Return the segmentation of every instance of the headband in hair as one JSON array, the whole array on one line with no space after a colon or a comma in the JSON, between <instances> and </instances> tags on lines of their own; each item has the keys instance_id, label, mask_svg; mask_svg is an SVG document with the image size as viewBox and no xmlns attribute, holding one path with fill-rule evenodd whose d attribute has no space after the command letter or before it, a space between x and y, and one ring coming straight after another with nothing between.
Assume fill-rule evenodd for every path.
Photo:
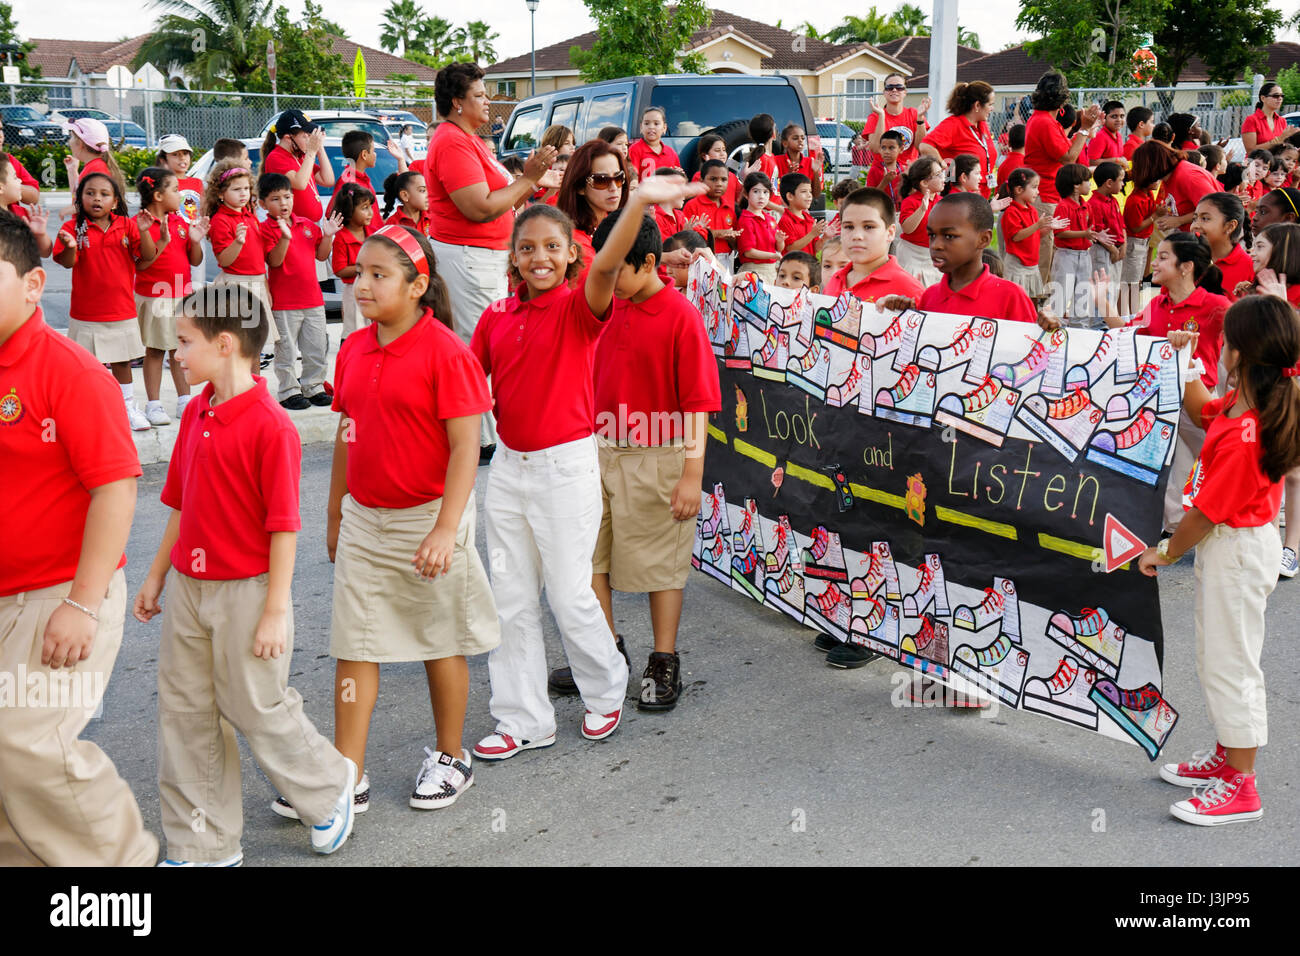
<instances>
[{"instance_id":1,"label":"headband in hair","mask_svg":"<svg viewBox=\"0 0 1300 956\"><path fill-rule=\"evenodd\" d=\"M1283 369L1283 376L1290 378L1300 377L1300 366L1290 366Z\"/></svg>"},{"instance_id":2,"label":"headband in hair","mask_svg":"<svg viewBox=\"0 0 1300 956\"><path fill-rule=\"evenodd\" d=\"M1294 202L1284 189L1279 188L1275 188L1272 192L1281 194L1285 198L1292 209L1294 214L1300 217L1300 210L1297 210L1296 205Z\"/></svg>"},{"instance_id":3,"label":"headband in hair","mask_svg":"<svg viewBox=\"0 0 1300 956\"><path fill-rule=\"evenodd\" d=\"M153 178L147 175L142 174L140 177L140 181L146 183L153 189L156 185L156 184Z\"/></svg>"},{"instance_id":4,"label":"headband in hair","mask_svg":"<svg viewBox=\"0 0 1300 956\"><path fill-rule=\"evenodd\" d=\"M404 227L397 225L386 225L375 232L372 237L382 237L394 242L411 261L419 273L427 277L431 274L427 257L419 243Z\"/></svg>"},{"instance_id":5,"label":"headband in hair","mask_svg":"<svg viewBox=\"0 0 1300 956\"><path fill-rule=\"evenodd\" d=\"M233 167L222 174L219 178L218 182L221 183L232 176L243 175L247 176L250 175L249 170L243 167Z\"/></svg>"}]
</instances>

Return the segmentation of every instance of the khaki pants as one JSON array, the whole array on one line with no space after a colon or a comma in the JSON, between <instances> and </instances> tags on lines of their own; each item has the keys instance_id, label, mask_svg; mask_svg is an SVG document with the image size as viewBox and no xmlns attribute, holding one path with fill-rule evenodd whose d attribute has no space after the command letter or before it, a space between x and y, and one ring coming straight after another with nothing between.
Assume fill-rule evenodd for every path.
<instances>
[{"instance_id":1,"label":"khaki pants","mask_svg":"<svg viewBox=\"0 0 1300 956\"><path fill-rule=\"evenodd\" d=\"M1126 284L1141 282L1144 276L1148 257L1149 237L1140 239L1134 238L1126 239L1125 254L1122 264L1121 275L1121 281Z\"/></svg>"},{"instance_id":2,"label":"khaki pants","mask_svg":"<svg viewBox=\"0 0 1300 956\"><path fill-rule=\"evenodd\" d=\"M121 644L126 605L125 575L120 569L112 576L108 593L98 612L100 621L89 659L55 673L40 663L45 627L70 590L72 582L0 598L0 680L9 680L12 693L0 691L0 866L23 865L84 866L150 866L157 860L158 840L145 829L136 801L109 758L93 743L79 739L111 674ZM54 673L70 675L76 689L61 695ZM43 687L42 697L32 694Z\"/></svg>"},{"instance_id":3,"label":"khaki pants","mask_svg":"<svg viewBox=\"0 0 1300 956\"><path fill-rule=\"evenodd\" d=\"M1038 268L1044 283L1051 281L1052 273L1052 264L1055 250L1053 230L1045 229L1040 232L1040 251ZM1054 215L1056 203L1035 202L1033 205L1040 215L1045 214Z\"/></svg>"},{"instance_id":4,"label":"khaki pants","mask_svg":"<svg viewBox=\"0 0 1300 956\"><path fill-rule=\"evenodd\" d=\"M368 323L360 313L356 304L354 286L350 283L343 283L339 280L342 290L341 296L342 322L342 335L345 337L355 331L360 327Z\"/></svg>"},{"instance_id":5,"label":"khaki pants","mask_svg":"<svg viewBox=\"0 0 1300 956\"><path fill-rule=\"evenodd\" d=\"M292 614L290 610L286 651L278 659L266 661L253 656L254 635L267 599L267 575L232 581L204 581L172 571L168 573L158 665L159 796L169 859L213 863L240 851L242 808L239 755L234 730L244 735L257 762L277 790L296 808L303 822L313 826L329 820L349 773L344 759L304 715L301 695L287 685L293 643Z\"/></svg>"},{"instance_id":6,"label":"khaki pants","mask_svg":"<svg viewBox=\"0 0 1300 956\"><path fill-rule=\"evenodd\" d=\"M279 331L279 338L274 347L274 366L278 382L277 400L282 401L296 394L309 398L322 391L322 384L325 378L328 345L325 311L323 305L306 309L276 310L273 314L274 322ZM295 375L297 357L301 358L301 375Z\"/></svg>"}]
</instances>

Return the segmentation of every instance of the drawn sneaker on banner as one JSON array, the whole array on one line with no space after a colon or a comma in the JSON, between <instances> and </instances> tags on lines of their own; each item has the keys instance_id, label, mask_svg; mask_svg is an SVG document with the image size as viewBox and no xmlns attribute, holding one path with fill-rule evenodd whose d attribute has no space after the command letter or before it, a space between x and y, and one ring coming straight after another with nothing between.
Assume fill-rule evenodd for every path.
<instances>
[{"instance_id":1,"label":"drawn sneaker on banner","mask_svg":"<svg viewBox=\"0 0 1300 956\"><path fill-rule=\"evenodd\" d=\"M1011 579L994 576L992 588L986 588L984 598L979 605L972 606L957 606L954 611L953 620L954 627L977 632L997 621L1000 625L1000 632L1011 636L1018 644L1021 638L1018 601L1015 584Z\"/></svg>"},{"instance_id":2,"label":"drawn sneaker on banner","mask_svg":"<svg viewBox=\"0 0 1300 956\"><path fill-rule=\"evenodd\" d=\"M752 354L752 374L757 377L780 382L784 382L786 378L786 369L789 358L789 333L778 329L774 324L768 328L761 350Z\"/></svg>"},{"instance_id":3,"label":"drawn sneaker on banner","mask_svg":"<svg viewBox=\"0 0 1300 956\"><path fill-rule=\"evenodd\" d=\"M764 561L764 602L802 623L805 593L800 550L790 525L788 516L780 515L774 532L775 544L773 550L766 555Z\"/></svg>"},{"instance_id":4,"label":"drawn sneaker on banner","mask_svg":"<svg viewBox=\"0 0 1300 956\"><path fill-rule=\"evenodd\" d=\"M865 604L864 613L855 613L850 623L849 642L895 660L899 660L900 628L900 618L897 606L873 599L863 602L855 600L855 612L860 605Z\"/></svg>"},{"instance_id":5,"label":"drawn sneaker on banner","mask_svg":"<svg viewBox=\"0 0 1300 956\"><path fill-rule=\"evenodd\" d=\"M731 536L723 483L716 483L713 492L708 498L709 516L705 518L702 510L698 525L696 546L698 553L693 555L693 565L711 575L721 582L730 586L731 552L730 544Z\"/></svg>"},{"instance_id":6,"label":"drawn sneaker on banner","mask_svg":"<svg viewBox=\"0 0 1300 956\"><path fill-rule=\"evenodd\" d=\"M1117 677L1127 631L1110 619L1105 609L1100 607L1096 609L1084 608L1079 616L1072 616L1064 611L1057 612L1050 618L1047 628L1047 636L1079 656L1087 664L1113 679Z\"/></svg>"},{"instance_id":7,"label":"drawn sneaker on banner","mask_svg":"<svg viewBox=\"0 0 1300 956\"><path fill-rule=\"evenodd\" d=\"M839 534L828 530L824 525L819 525L812 530L812 540L810 546L801 553L805 577L848 583L848 576Z\"/></svg>"},{"instance_id":8,"label":"drawn sneaker on banner","mask_svg":"<svg viewBox=\"0 0 1300 956\"><path fill-rule=\"evenodd\" d=\"M886 356L893 355L893 366L896 371L900 371L913 362L924 318L923 314L914 310L905 310L893 319L890 325L881 333L874 335L863 333L860 338L859 350L872 355L877 362Z\"/></svg>"},{"instance_id":9,"label":"drawn sneaker on banner","mask_svg":"<svg viewBox=\"0 0 1300 956\"><path fill-rule=\"evenodd\" d=\"M1075 461L1103 416L1102 409L1092 402L1088 389L1072 389L1063 399L1049 399L1040 394L1030 395L1024 400L1016 414L1017 419L1071 462Z\"/></svg>"},{"instance_id":10,"label":"drawn sneaker on banner","mask_svg":"<svg viewBox=\"0 0 1300 956\"><path fill-rule=\"evenodd\" d=\"M950 608L946 588L946 583L940 556L935 553L925 554L918 572L919 578L917 589L903 598L902 607L905 615L912 618L922 617L933 605L940 616L950 615Z\"/></svg>"},{"instance_id":11,"label":"drawn sneaker on banner","mask_svg":"<svg viewBox=\"0 0 1300 956\"><path fill-rule=\"evenodd\" d=\"M1137 375L1135 335L1135 328L1106 330L1093 354L1085 363L1071 367L1067 373L1065 385L1069 389L1083 388L1089 389L1098 384L1105 372L1112 364L1116 366L1115 378L1117 385L1134 381Z\"/></svg>"},{"instance_id":12,"label":"drawn sneaker on banner","mask_svg":"<svg viewBox=\"0 0 1300 956\"><path fill-rule=\"evenodd\" d=\"M737 321L744 321L744 316L736 314L739 309L749 314L752 321L761 328L769 324L769 315L772 303L770 294L754 273L744 272L734 278L731 294L733 318Z\"/></svg>"},{"instance_id":13,"label":"drawn sneaker on banner","mask_svg":"<svg viewBox=\"0 0 1300 956\"><path fill-rule=\"evenodd\" d=\"M821 402L825 401L831 361L831 348L820 340L814 340L806 353L798 358L791 358L787 363L786 382L805 391Z\"/></svg>"},{"instance_id":14,"label":"drawn sneaker on banner","mask_svg":"<svg viewBox=\"0 0 1300 956\"><path fill-rule=\"evenodd\" d=\"M820 594L809 593L805 600L805 623L818 628L842 642L848 640L848 632L852 614L852 602L847 592L838 583L830 582Z\"/></svg>"},{"instance_id":15,"label":"drawn sneaker on banner","mask_svg":"<svg viewBox=\"0 0 1300 956\"><path fill-rule=\"evenodd\" d=\"M894 387L881 389L877 392L875 402L875 416L922 428L930 428L934 411L936 377L933 372L924 372L915 364L906 366Z\"/></svg>"},{"instance_id":16,"label":"drawn sneaker on banner","mask_svg":"<svg viewBox=\"0 0 1300 956\"><path fill-rule=\"evenodd\" d=\"M737 321L736 317L728 315L727 323L730 327L730 332L723 346L722 351L725 367L747 371L752 369L752 349L749 343L748 328L748 323L741 321Z\"/></svg>"},{"instance_id":17,"label":"drawn sneaker on banner","mask_svg":"<svg viewBox=\"0 0 1300 956\"><path fill-rule=\"evenodd\" d=\"M871 367L872 359L867 355L854 354L847 375L843 380L827 388L825 401L827 405L834 407L845 407L858 399L860 412L865 407L865 414L871 414L872 374Z\"/></svg>"},{"instance_id":18,"label":"drawn sneaker on banner","mask_svg":"<svg viewBox=\"0 0 1300 956\"><path fill-rule=\"evenodd\" d=\"M830 308L818 308L814 314L814 334L835 344L854 351L858 351L861 334L861 323L862 305L859 299L846 291L838 297Z\"/></svg>"},{"instance_id":19,"label":"drawn sneaker on banner","mask_svg":"<svg viewBox=\"0 0 1300 956\"><path fill-rule=\"evenodd\" d=\"M761 530L759 522L758 507L754 499L746 497L740 527L734 535L734 555L732 559L731 577L737 588L762 603L764 591Z\"/></svg>"},{"instance_id":20,"label":"drawn sneaker on banner","mask_svg":"<svg viewBox=\"0 0 1300 956\"><path fill-rule=\"evenodd\" d=\"M1134 418L1142 407L1156 397L1156 411L1160 413L1177 411L1180 401L1180 391L1177 368L1174 358L1177 354L1167 341L1155 343L1151 354L1160 361L1144 363L1139 369L1136 380L1129 391L1112 396L1106 407L1107 420L1114 421Z\"/></svg>"},{"instance_id":21,"label":"drawn sneaker on banner","mask_svg":"<svg viewBox=\"0 0 1300 956\"><path fill-rule=\"evenodd\" d=\"M1041 376L1045 379L1038 391L1051 393L1051 389L1045 386L1059 378L1063 384L1066 349L1066 334L1064 330L1059 329L1049 332L1044 331L1036 340L1025 336L1032 345L1023 359L1013 364L1000 364L992 367L990 374L1017 389L1022 391L1027 384Z\"/></svg>"},{"instance_id":22,"label":"drawn sneaker on banner","mask_svg":"<svg viewBox=\"0 0 1300 956\"><path fill-rule=\"evenodd\" d=\"M776 302L771 305L770 321L777 326L793 331L794 339L799 349L806 350L813 344L813 316L807 292L803 289L798 289L789 307Z\"/></svg>"},{"instance_id":23,"label":"drawn sneaker on banner","mask_svg":"<svg viewBox=\"0 0 1300 956\"><path fill-rule=\"evenodd\" d=\"M885 600L895 602L901 601L901 589L896 566L889 543L885 541L875 541L872 546L872 552L879 561L885 576Z\"/></svg>"},{"instance_id":24,"label":"drawn sneaker on banner","mask_svg":"<svg viewBox=\"0 0 1300 956\"><path fill-rule=\"evenodd\" d=\"M1164 465L1173 441L1174 429L1169 423L1159 420L1150 408L1143 408L1132 423L1120 431L1099 430L1091 441L1086 454L1088 460L1153 487L1158 483L1160 470Z\"/></svg>"},{"instance_id":25,"label":"drawn sneaker on banner","mask_svg":"<svg viewBox=\"0 0 1300 956\"><path fill-rule=\"evenodd\" d=\"M1178 720L1178 713L1164 698L1154 684L1149 683L1135 690L1122 689L1109 678L1099 677L1090 692L1090 699L1136 742L1145 750L1152 761L1156 760L1159 753Z\"/></svg>"},{"instance_id":26,"label":"drawn sneaker on banner","mask_svg":"<svg viewBox=\"0 0 1300 956\"><path fill-rule=\"evenodd\" d=\"M1017 645L1017 641L1009 634L1001 633L993 642L981 648L965 645L959 646L954 653L951 666L953 671L969 680L983 690L996 696L1011 707L1017 706L1025 683L1029 654Z\"/></svg>"},{"instance_id":27,"label":"drawn sneaker on banner","mask_svg":"<svg viewBox=\"0 0 1300 956\"><path fill-rule=\"evenodd\" d=\"M951 344L943 347L925 346L918 351L916 364L922 368L941 373L966 362L970 365L962 377L976 383L987 377L992 355L996 324L990 320L975 319L959 328Z\"/></svg>"},{"instance_id":28,"label":"drawn sneaker on banner","mask_svg":"<svg viewBox=\"0 0 1300 956\"><path fill-rule=\"evenodd\" d=\"M904 637L900 643L899 654L900 663L928 675L942 679L948 676L949 631L945 623L935 621L932 615L926 613L921 619L920 629L914 634Z\"/></svg>"},{"instance_id":29,"label":"drawn sneaker on banner","mask_svg":"<svg viewBox=\"0 0 1300 956\"><path fill-rule=\"evenodd\" d=\"M950 393L941 399L934 416L941 424L950 425L958 430L998 447L1004 442L1020 393L992 375L985 377L982 383L966 394Z\"/></svg>"},{"instance_id":30,"label":"drawn sneaker on banner","mask_svg":"<svg viewBox=\"0 0 1300 956\"><path fill-rule=\"evenodd\" d=\"M886 582L885 560L873 550L864 555L862 561L861 574L853 579L850 586L853 599L867 600L875 598Z\"/></svg>"},{"instance_id":31,"label":"drawn sneaker on banner","mask_svg":"<svg viewBox=\"0 0 1300 956\"><path fill-rule=\"evenodd\" d=\"M1096 671L1082 666L1076 659L1067 655L1060 659L1056 672L1049 679L1031 678L1025 683L1021 699L1021 709L1048 715L1094 731L1098 728L1098 710L1088 695L1097 678Z\"/></svg>"}]
</instances>

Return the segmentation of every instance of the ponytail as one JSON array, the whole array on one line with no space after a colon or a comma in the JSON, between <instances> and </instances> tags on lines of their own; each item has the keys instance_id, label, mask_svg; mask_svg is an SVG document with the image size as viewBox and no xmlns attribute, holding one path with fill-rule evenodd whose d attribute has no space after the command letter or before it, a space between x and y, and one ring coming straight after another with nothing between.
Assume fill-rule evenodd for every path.
<instances>
[{"instance_id":1,"label":"ponytail","mask_svg":"<svg viewBox=\"0 0 1300 956\"><path fill-rule=\"evenodd\" d=\"M998 189L997 198L1009 198L1014 199L1016 191L1025 188L1039 176L1031 167L1019 166L1011 172L1007 179Z\"/></svg>"},{"instance_id":2,"label":"ponytail","mask_svg":"<svg viewBox=\"0 0 1300 956\"><path fill-rule=\"evenodd\" d=\"M438 273L435 254L427 237L408 226L401 226L418 243L428 263L428 286L419 299L420 306L432 310L434 318L449 329L453 328L451 301L446 283ZM420 273L406 252L392 240L382 236L372 235L365 242L382 242L396 254L407 283L414 282Z\"/></svg>"},{"instance_id":3,"label":"ponytail","mask_svg":"<svg viewBox=\"0 0 1300 956\"><path fill-rule=\"evenodd\" d=\"M1300 320L1288 302L1272 296L1249 296L1235 302L1225 314L1223 328L1225 343L1238 353L1237 377L1255 406L1259 422L1260 466L1271 482L1279 481L1300 463L1300 380L1289 374L1300 361Z\"/></svg>"},{"instance_id":4,"label":"ponytail","mask_svg":"<svg viewBox=\"0 0 1300 956\"><path fill-rule=\"evenodd\" d=\"M157 196L162 190L167 180L177 178L171 170L158 166L152 166L143 170L137 179L137 186L140 198L141 207L145 208L152 204Z\"/></svg>"},{"instance_id":5,"label":"ponytail","mask_svg":"<svg viewBox=\"0 0 1300 956\"><path fill-rule=\"evenodd\" d=\"M921 156L914 160L903 175L902 182L900 186L900 199L905 198L911 193L919 190L920 184L931 176L938 162L931 157Z\"/></svg>"},{"instance_id":6,"label":"ponytail","mask_svg":"<svg viewBox=\"0 0 1300 956\"><path fill-rule=\"evenodd\" d=\"M760 113L751 118L748 129L751 140L755 143L747 158L746 164L751 167L766 153L766 144L775 136L775 120L770 114Z\"/></svg>"},{"instance_id":7,"label":"ponytail","mask_svg":"<svg viewBox=\"0 0 1300 956\"><path fill-rule=\"evenodd\" d=\"M383 184L385 205L382 214L386 218L391 215L394 208L400 201L400 194L416 176L421 176L418 171L407 170L401 173L393 173L386 177Z\"/></svg>"},{"instance_id":8,"label":"ponytail","mask_svg":"<svg viewBox=\"0 0 1300 956\"><path fill-rule=\"evenodd\" d=\"M262 167L259 172L265 172L264 165L267 158L278 143L278 138L273 130L268 130L265 138L260 148L261 162Z\"/></svg>"}]
</instances>

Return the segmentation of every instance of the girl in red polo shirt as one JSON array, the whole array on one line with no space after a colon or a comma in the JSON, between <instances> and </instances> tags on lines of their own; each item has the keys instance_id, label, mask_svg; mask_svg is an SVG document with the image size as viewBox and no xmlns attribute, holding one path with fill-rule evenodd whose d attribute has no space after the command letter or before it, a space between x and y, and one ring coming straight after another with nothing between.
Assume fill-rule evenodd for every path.
<instances>
[{"instance_id":1,"label":"girl in red polo shirt","mask_svg":"<svg viewBox=\"0 0 1300 956\"><path fill-rule=\"evenodd\" d=\"M1222 274L1221 284L1230 303L1237 298L1235 290L1239 283L1254 281L1254 267L1250 255L1241 243L1246 217L1243 204L1239 198L1228 192L1207 194L1196 204L1192 226L1194 231L1208 242L1214 263Z\"/></svg>"},{"instance_id":2,"label":"girl in red polo shirt","mask_svg":"<svg viewBox=\"0 0 1300 956\"><path fill-rule=\"evenodd\" d=\"M668 133L668 128L665 109L653 105L643 111L640 123L641 138L631 143L628 149L628 162L638 180L643 180L653 175L658 168L671 167L681 167L681 161L673 148L662 142L662 137Z\"/></svg>"},{"instance_id":3,"label":"girl in red polo shirt","mask_svg":"<svg viewBox=\"0 0 1300 956\"><path fill-rule=\"evenodd\" d=\"M370 232L370 225L375 215L375 197L368 189L356 183L345 184L336 197L335 209L343 219L344 225L335 238L331 258L332 272L342 283L342 333L344 338L358 328L359 318L354 291L354 285L358 270L357 261L361 246ZM361 315L360 324L369 322Z\"/></svg>"},{"instance_id":4,"label":"girl in red polo shirt","mask_svg":"<svg viewBox=\"0 0 1300 956\"><path fill-rule=\"evenodd\" d=\"M752 172L746 176L743 189L742 211L737 219L736 227L740 234L737 239L737 272L753 272L768 283L776 283L776 265L780 257L776 222L765 212L771 201L773 192L772 183L764 173Z\"/></svg>"},{"instance_id":5,"label":"girl in red polo shirt","mask_svg":"<svg viewBox=\"0 0 1300 956\"><path fill-rule=\"evenodd\" d=\"M501 640L488 582L475 543L474 483L478 465L480 415L492 406L480 364L450 328L450 300L426 237L409 227L386 225L366 240L360 252L355 285L358 307L370 324L348 338L337 355L333 409L341 412L328 505L327 546L335 568L330 653L336 660L335 747L358 766L354 809L365 809L370 791L364 758L371 717L378 696L381 662L424 662L436 729L436 750L428 748L409 802L417 810L447 807L473 782L470 753L461 745L469 682L466 656L492 650Z\"/></svg>"},{"instance_id":6,"label":"girl in red polo shirt","mask_svg":"<svg viewBox=\"0 0 1300 956\"><path fill-rule=\"evenodd\" d=\"M120 388L132 430L150 430L151 424L135 404L131 362L144 355L133 294L136 264L141 259L153 261L157 251L149 234L150 214L144 210L133 220L128 215L126 200L115 180L105 173L96 172L80 177L74 203L77 212L74 221L62 227L53 248L53 261L73 270L68 337L91 352L100 362L109 365Z\"/></svg>"},{"instance_id":7,"label":"girl in red polo shirt","mask_svg":"<svg viewBox=\"0 0 1300 956\"><path fill-rule=\"evenodd\" d=\"M902 200L898 214L900 240L895 254L900 266L924 285L931 285L939 281L940 275L930 259L927 223L930 210L940 197L944 183L944 167L940 161L928 156L921 156L910 165L903 177L900 193Z\"/></svg>"},{"instance_id":8,"label":"girl in red polo shirt","mask_svg":"<svg viewBox=\"0 0 1300 956\"><path fill-rule=\"evenodd\" d=\"M261 301L270 325L269 346L278 340L267 282L267 268L260 224L255 214L253 181L250 170L234 158L217 163L209 173L204 196L203 213L209 220L209 240L221 271L213 283L239 285Z\"/></svg>"},{"instance_id":9,"label":"girl in red polo shirt","mask_svg":"<svg viewBox=\"0 0 1300 956\"><path fill-rule=\"evenodd\" d=\"M728 158L725 139L710 132L699 137L697 149L698 168L691 178L692 182L702 181L704 164L712 160L716 160L725 164ZM722 204L734 210L739 201L741 190L741 183L734 173L727 169L728 180L726 189L721 200Z\"/></svg>"},{"instance_id":10,"label":"girl in red polo shirt","mask_svg":"<svg viewBox=\"0 0 1300 956\"><path fill-rule=\"evenodd\" d=\"M1037 210L1039 176L1032 168L1018 165L1010 174L1005 184L999 188L999 198L1010 198L1011 202L1002 215L1000 232L1005 242L1007 255L1004 260L1005 278L1018 284L1031 296L1043 294L1044 288L1038 265L1040 252L1039 232L1065 226L1049 213L1041 214Z\"/></svg>"},{"instance_id":11,"label":"girl in red polo shirt","mask_svg":"<svg viewBox=\"0 0 1300 956\"><path fill-rule=\"evenodd\" d=\"M751 118L748 128L750 139L756 144L750 151L746 159L746 166L743 172L745 179L753 172L761 172L773 182L777 181L779 177L774 147L776 140L775 120L770 114L760 113ZM769 200L769 205L778 207L782 206L782 199L774 194ZM742 198L746 190L742 189Z\"/></svg>"},{"instance_id":12,"label":"girl in red polo shirt","mask_svg":"<svg viewBox=\"0 0 1300 956\"><path fill-rule=\"evenodd\" d=\"M539 596L545 586L575 681L586 707L580 733L587 739L604 739L618 728L627 688L628 664L618 650L592 586L593 555L602 512L602 492L595 439L593 364L597 341L611 313L614 289L647 212L654 204L670 204L703 192L705 186L652 175L642 181L595 258L583 285L573 289L567 281L579 268L570 219L553 207L533 205L515 220L509 257L517 294L486 309L475 330L470 346L493 382L499 441L491 466L485 509L488 549L494 555L492 581L501 623L502 645L490 655L491 709L497 729L473 748L479 758L496 760L555 743L555 712L549 701Z\"/></svg>"},{"instance_id":13,"label":"girl in red polo shirt","mask_svg":"<svg viewBox=\"0 0 1300 956\"><path fill-rule=\"evenodd\" d=\"M384 208L385 224L409 226L427 236L430 230L427 186L422 175L415 172L408 172L391 174L384 181Z\"/></svg>"},{"instance_id":14,"label":"girl in red polo shirt","mask_svg":"<svg viewBox=\"0 0 1300 956\"><path fill-rule=\"evenodd\" d=\"M1207 429L1204 449L1185 493L1190 506L1172 537L1141 555L1138 567L1150 577L1196 547L1196 664L1209 716L1217 737L1215 750L1196 754L1185 763L1163 765L1159 775L1170 784L1200 788L1195 795L1170 806L1173 817L1200 826L1257 820L1263 813L1255 779L1256 750L1267 743L1268 732L1264 675L1260 666L1267 598L1276 585L1281 549L1275 522L1281 498L1283 476L1300 464L1300 392L1292 375L1300 357L1300 325L1291 306L1273 296L1251 296L1232 304L1224 319L1224 361L1236 387L1220 400L1193 377L1185 386L1183 410ZM1170 344L1182 345L1195 336L1174 334Z\"/></svg>"},{"instance_id":15,"label":"girl in red polo shirt","mask_svg":"<svg viewBox=\"0 0 1300 956\"><path fill-rule=\"evenodd\" d=\"M822 194L824 173L819 145L814 156L814 147L808 144L808 138L804 129L796 123L789 123L781 132L780 138L781 152L774 157L777 174L773 179L773 183L779 183L780 179L791 172L800 173L808 177L812 185L814 197ZM805 145L809 148L805 154Z\"/></svg>"}]
</instances>

